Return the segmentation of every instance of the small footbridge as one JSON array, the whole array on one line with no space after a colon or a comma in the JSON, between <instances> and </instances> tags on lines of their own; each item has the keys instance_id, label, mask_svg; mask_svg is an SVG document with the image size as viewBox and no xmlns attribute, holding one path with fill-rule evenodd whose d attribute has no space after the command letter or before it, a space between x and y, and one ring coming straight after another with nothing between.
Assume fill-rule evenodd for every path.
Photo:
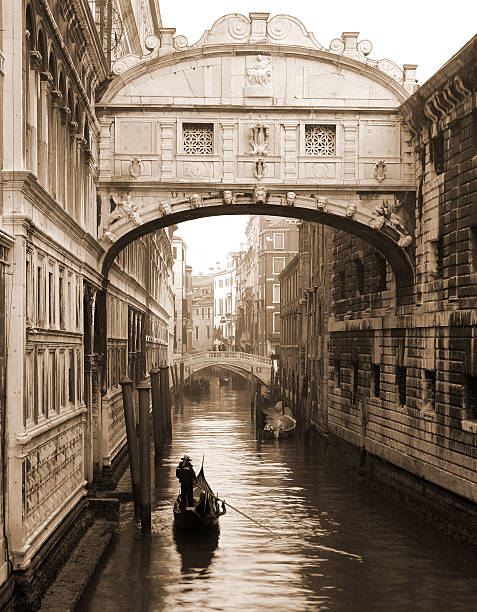
<instances>
[{"instance_id":1,"label":"small footbridge","mask_svg":"<svg viewBox=\"0 0 477 612\"><path fill-rule=\"evenodd\" d=\"M269 386L271 380L272 360L268 358L243 352L227 351L207 351L195 354L187 355L175 360L176 364L184 363L184 372L186 380L190 376L199 371L211 366L218 366L241 375L247 378L247 373L252 375L259 379L264 384Z\"/></svg>"}]
</instances>

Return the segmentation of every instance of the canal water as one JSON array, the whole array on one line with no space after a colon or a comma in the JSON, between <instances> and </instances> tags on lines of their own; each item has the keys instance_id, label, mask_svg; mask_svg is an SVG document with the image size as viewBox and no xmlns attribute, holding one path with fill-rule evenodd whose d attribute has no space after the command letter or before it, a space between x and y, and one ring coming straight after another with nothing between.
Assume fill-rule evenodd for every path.
<instances>
[{"instance_id":1,"label":"canal water","mask_svg":"<svg viewBox=\"0 0 477 612\"><path fill-rule=\"evenodd\" d=\"M79 611L111 612L234 611L399 611L425 612L477 610L477 555L437 533L416 518L370 492L363 490L353 478L325 465L319 451L294 440L257 440L251 417L246 387L219 386L217 379L211 379L211 393L200 400L186 400L184 411L173 415L173 440L156 475L153 496L152 537L143 537L132 516L132 504L123 505L120 529L80 604ZM204 456L205 473L210 485L221 497L275 532L277 537L230 509L220 520L220 532L198 538L173 533L172 506L179 489L174 469L184 453L190 454L197 472Z\"/></svg>"}]
</instances>

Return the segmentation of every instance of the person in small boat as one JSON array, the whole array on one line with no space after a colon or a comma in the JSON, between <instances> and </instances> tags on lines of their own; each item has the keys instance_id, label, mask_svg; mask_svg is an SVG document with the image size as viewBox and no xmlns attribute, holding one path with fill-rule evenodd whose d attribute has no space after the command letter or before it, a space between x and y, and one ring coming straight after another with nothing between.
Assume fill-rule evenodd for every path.
<instances>
[{"instance_id":1,"label":"person in small boat","mask_svg":"<svg viewBox=\"0 0 477 612\"><path fill-rule=\"evenodd\" d=\"M184 455L184 456L176 469L176 477L178 478L181 485L181 500L180 505L182 511L187 507L194 507L193 488L193 484L196 477L189 455Z\"/></svg>"}]
</instances>

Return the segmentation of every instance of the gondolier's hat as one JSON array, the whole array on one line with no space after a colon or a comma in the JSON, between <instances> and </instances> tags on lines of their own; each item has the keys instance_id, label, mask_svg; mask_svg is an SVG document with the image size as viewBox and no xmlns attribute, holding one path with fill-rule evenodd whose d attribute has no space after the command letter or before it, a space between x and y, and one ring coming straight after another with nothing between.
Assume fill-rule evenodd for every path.
<instances>
[{"instance_id":1,"label":"gondolier's hat","mask_svg":"<svg viewBox=\"0 0 477 612\"><path fill-rule=\"evenodd\" d=\"M186 454L185 453L182 459L186 460L190 460L190 456Z\"/></svg>"}]
</instances>

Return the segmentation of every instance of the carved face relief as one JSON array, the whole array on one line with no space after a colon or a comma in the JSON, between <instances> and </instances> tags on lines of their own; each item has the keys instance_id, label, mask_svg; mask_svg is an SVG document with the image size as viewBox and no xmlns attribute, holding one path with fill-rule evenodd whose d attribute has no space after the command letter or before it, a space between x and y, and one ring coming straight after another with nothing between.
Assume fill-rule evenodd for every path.
<instances>
[{"instance_id":1,"label":"carved face relief","mask_svg":"<svg viewBox=\"0 0 477 612\"><path fill-rule=\"evenodd\" d=\"M357 211L357 204L353 202L353 203L350 204L346 210L346 216L352 218L353 218L355 214Z\"/></svg>"},{"instance_id":2,"label":"carved face relief","mask_svg":"<svg viewBox=\"0 0 477 612\"><path fill-rule=\"evenodd\" d=\"M233 192L229 190L225 190L224 192L223 190L223 198L224 202L226 205L230 205L234 203L234 199Z\"/></svg>"},{"instance_id":3,"label":"carved face relief","mask_svg":"<svg viewBox=\"0 0 477 612\"><path fill-rule=\"evenodd\" d=\"M161 201L158 205L158 209L162 217L163 216L171 213L172 209L172 208L169 202L165 201Z\"/></svg>"},{"instance_id":4,"label":"carved face relief","mask_svg":"<svg viewBox=\"0 0 477 612\"><path fill-rule=\"evenodd\" d=\"M189 199L190 204L192 208L197 208L202 206L201 196L198 194L192 194Z\"/></svg>"},{"instance_id":5,"label":"carved face relief","mask_svg":"<svg viewBox=\"0 0 477 612\"><path fill-rule=\"evenodd\" d=\"M324 211L326 210L327 200L327 198L323 197L318 197L316 202L316 206L317 210Z\"/></svg>"},{"instance_id":6,"label":"carved face relief","mask_svg":"<svg viewBox=\"0 0 477 612\"><path fill-rule=\"evenodd\" d=\"M294 192L287 192L286 197L286 204L289 206L294 206L296 201L296 193Z\"/></svg>"},{"instance_id":7,"label":"carved face relief","mask_svg":"<svg viewBox=\"0 0 477 612\"><path fill-rule=\"evenodd\" d=\"M267 195L267 189L264 187L259 185L255 187L253 195L253 203L258 204L256 203L261 204L265 203Z\"/></svg>"}]
</instances>

